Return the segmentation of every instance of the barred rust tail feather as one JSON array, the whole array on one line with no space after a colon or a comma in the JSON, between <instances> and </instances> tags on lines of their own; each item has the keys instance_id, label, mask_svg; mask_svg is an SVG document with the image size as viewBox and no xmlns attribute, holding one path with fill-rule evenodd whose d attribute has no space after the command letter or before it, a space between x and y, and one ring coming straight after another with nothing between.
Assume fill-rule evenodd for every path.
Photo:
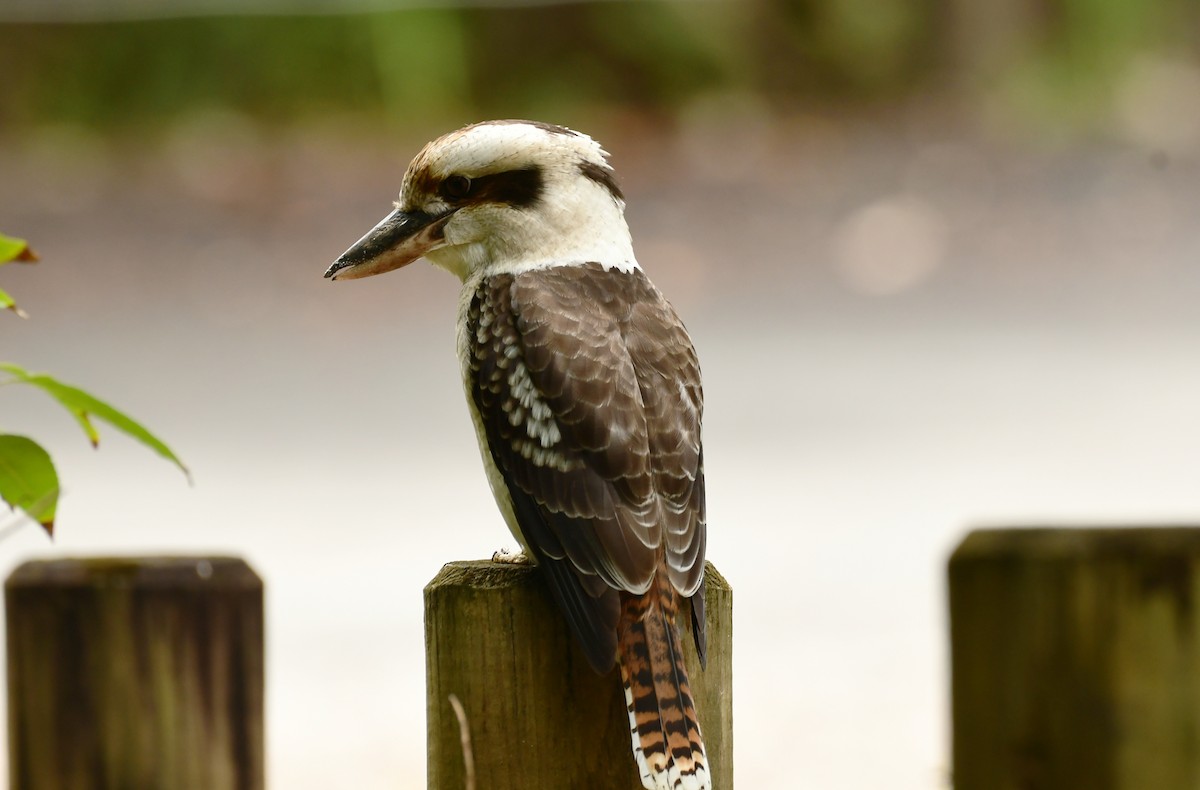
<instances>
[{"instance_id":1,"label":"barred rust tail feather","mask_svg":"<svg viewBox=\"0 0 1200 790\"><path fill-rule=\"evenodd\" d=\"M684 661L677 621L679 597L664 573L660 573L656 584L645 595L624 594L618 630L618 656L629 716L633 752L643 785L648 790L711 790L711 781L696 711Z\"/></svg>"}]
</instances>

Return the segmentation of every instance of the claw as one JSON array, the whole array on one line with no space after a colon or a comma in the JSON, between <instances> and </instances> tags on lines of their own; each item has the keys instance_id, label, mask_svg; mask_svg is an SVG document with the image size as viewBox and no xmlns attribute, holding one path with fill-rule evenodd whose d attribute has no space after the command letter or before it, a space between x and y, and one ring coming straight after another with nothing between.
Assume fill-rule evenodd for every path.
<instances>
[{"instance_id":1,"label":"claw","mask_svg":"<svg viewBox=\"0 0 1200 790\"><path fill-rule=\"evenodd\" d=\"M502 548L493 554L492 561L497 563L521 565L529 564L529 558L524 552L519 550L516 552L510 553L506 548Z\"/></svg>"}]
</instances>

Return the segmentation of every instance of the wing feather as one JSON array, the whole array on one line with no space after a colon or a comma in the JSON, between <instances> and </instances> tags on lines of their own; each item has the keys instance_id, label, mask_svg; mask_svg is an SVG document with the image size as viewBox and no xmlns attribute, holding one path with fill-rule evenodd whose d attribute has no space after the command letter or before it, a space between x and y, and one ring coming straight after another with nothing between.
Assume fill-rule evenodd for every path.
<instances>
[{"instance_id":1,"label":"wing feather","mask_svg":"<svg viewBox=\"0 0 1200 790\"><path fill-rule=\"evenodd\" d=\"M602 671L612 666L619 591L640 594L649 589L664 558L671 583L685 596L696 594L702 583L705 537L704 488L700 434L702 403L699 368L689 337L670 306L641 272L618 272L587 264L492 276L482 282L468 311L472 399L480 414L489 450L511 496L519 529L539 561L547 566L550 585L594 667Z\"/></svg>"}]
</instances>

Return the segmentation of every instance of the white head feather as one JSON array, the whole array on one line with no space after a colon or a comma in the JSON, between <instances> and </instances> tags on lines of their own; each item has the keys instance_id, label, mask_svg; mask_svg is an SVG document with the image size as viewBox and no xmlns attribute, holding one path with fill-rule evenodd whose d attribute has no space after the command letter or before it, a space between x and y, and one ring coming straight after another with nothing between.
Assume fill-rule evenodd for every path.
<instances>
[{"instance_id":1,"label":"white head feather","mask_svg":"<svg viewBox=\"0 0 1200 790\"><path fill-rule=\"evenodd\" d=\"M425 254L431 262L465 280L473 274L523 271L535 268L593 262L625 271L637 268L620 193L603 182L614 184L605 151L591 137L564 128L524 121L503 121L475 124L448 134L428 144L414 159L406 172L398 206L405 210L439 214L453 208L438 189L451 176L462 176L476 182L483 177L535 169L540 173L540 187L535 200L523 206L501 201L483 201L457 209L444 226L445 244Z\"/></svg>"}]
</instances>

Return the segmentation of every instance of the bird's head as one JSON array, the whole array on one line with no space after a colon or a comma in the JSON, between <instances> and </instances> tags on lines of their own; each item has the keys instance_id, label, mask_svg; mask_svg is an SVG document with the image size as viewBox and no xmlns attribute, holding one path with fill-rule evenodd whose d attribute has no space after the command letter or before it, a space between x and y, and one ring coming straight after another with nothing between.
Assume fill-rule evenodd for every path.
<instances>
[{"instance_id":1,"label":"bird's head","mask_svg":"<svg viewBox=\"0 0 1200 790\"><path fill-rule=\"evenodd\" d=\"M588 136L562 127L530 121L493 121L468 126L429 143L409 164L395 209L333 263L324 276L336 279L354 279L393 270L422 257L464 279L479 271L517 271L544 266L592 262L623 269L637 267L623 214L624 200L602 147Z\"/></svg>"}]
</instances>

